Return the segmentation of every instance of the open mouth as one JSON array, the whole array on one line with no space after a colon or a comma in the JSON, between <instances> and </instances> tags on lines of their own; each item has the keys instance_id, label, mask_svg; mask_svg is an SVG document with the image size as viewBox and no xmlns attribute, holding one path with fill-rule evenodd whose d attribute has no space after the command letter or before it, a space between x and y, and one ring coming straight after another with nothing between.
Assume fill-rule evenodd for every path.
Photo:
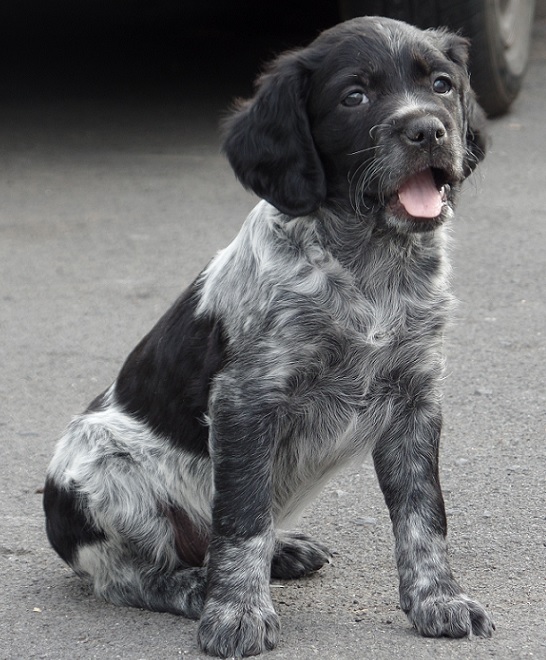
<instances>
[{"instance_id":1,"label":"open mouth","mask_svg":"<svg viewBox=\"0 0 546 660\"><path fill-rule=\"evenodd\" d=\"M449 180L446 172L438 168L430 167L414 174L404 181L398 190L392 197L389 203L389 209L395 216L413 220L425 222L439 218L448 202L448 194L450 189Z\"/></svg>"}]
</instances>

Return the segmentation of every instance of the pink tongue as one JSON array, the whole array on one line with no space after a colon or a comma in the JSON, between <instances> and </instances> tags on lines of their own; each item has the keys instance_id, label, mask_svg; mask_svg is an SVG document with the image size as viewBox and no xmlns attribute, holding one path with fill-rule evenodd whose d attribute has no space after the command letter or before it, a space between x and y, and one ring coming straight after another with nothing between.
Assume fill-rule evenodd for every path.
<instances>
[{"instance_id":1,"label":"pink tongue","mask_svg":"<svg viewBox=\"0 0 546 660\"><path fill-rule=\"evenodd\" d=\"M411 177L403 184L398 193L400 201L409 215L419 218L432 218L437 216L441 213L442 205L442 194L436 187L431 170L427 169L416 174Z\"/></svg>"}]
</instances>

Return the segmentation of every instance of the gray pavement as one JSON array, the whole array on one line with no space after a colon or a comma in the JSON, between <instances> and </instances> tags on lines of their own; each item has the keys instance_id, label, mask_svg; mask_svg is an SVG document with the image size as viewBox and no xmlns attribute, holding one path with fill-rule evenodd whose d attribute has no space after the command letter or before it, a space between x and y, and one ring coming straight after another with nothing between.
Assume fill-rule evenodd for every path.
<instances>
[{"instance_id":1,"label":"gray pavement","mask_svg":"<svg viewBox=\"0 0 546 660\"><path fill-rule=\"evenodd\" d=\"M195 623L172 616L116 607L97 601L47 546L39 492L55 441L68 421L114 378L126 354L212 255L232 238L255 200L240 188L218 150L217 121L230 96L248 92L248 76L257 63L224 40L213 58L198 69L175 62L167 80L159 81L143 66L144 84L131 66L113 71L107 83L93 80L88 67L82 80L75 65L61 81L44 66L30 82L15 73L0 105L0 448L0 658L169 659L179 657L198 658ZM480 174L467 187L454 228L454 289L461 303L447 338L449 375L445 383L445 422L441 473L449 515L451 560L461 583L493 612L498 630L491 640L434 640L417 637L398 607L391 527L370 462L355 466L334 481L301 524L335 550L335 562L312 578L273 586L273 596L283 624L282 640L270 659L507 658L546 658L546 445L545 441L546 215L546 22L536 24L531 64L525 86L510 115L491 123L492 147Z\"/></svg>"}]
</instances>

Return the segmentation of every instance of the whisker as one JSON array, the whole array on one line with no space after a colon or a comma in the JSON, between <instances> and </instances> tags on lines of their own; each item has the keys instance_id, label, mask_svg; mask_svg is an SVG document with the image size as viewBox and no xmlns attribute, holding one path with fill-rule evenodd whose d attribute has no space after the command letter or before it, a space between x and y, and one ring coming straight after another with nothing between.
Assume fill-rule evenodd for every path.
<instances>
[{"instance_id":1,"label":"whisker","mask_svg":"<svg viewBox=\"0 0 546 660\"><path fill-rule=\"evenodd\" d=\"M376 124L370 128L369 133L368 131L369 135L372 139L376 139L373 133L382 128L390 128L390 124L384 123L378 123L380 124Z\"/></svg>"},{"instance_id":2,"label":"whisker","mask_svg":"<svg viewBox=\"0 0 546 660\"><path fill-rule=\"evenodd\" d=\"M372 146L354 151L347 154L349 156L358 155L369 151L373 151L377 149L379 145L374 145Z\"/></svg>"}]
</instances>

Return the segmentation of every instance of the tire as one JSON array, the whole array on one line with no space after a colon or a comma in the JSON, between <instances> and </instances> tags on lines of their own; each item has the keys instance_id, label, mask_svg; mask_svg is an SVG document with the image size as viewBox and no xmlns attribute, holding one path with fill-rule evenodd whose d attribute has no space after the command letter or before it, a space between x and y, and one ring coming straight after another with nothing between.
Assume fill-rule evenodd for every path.
<instances>
[{"instance_id":1,"label":"tire","mask_svg":"<svg viewBox=\"0 0 546 660\"><path fill-rule=\"evenodd\" d=\"M519 93L527 65L534 8L534 0L340 0L341 13L344 19L360 15L382 15L407 21L422 28L444 25L468 37L471 41L470 67L473 87L482 106L490 117L505 113Z\"/></svg>"}]
</instances>

